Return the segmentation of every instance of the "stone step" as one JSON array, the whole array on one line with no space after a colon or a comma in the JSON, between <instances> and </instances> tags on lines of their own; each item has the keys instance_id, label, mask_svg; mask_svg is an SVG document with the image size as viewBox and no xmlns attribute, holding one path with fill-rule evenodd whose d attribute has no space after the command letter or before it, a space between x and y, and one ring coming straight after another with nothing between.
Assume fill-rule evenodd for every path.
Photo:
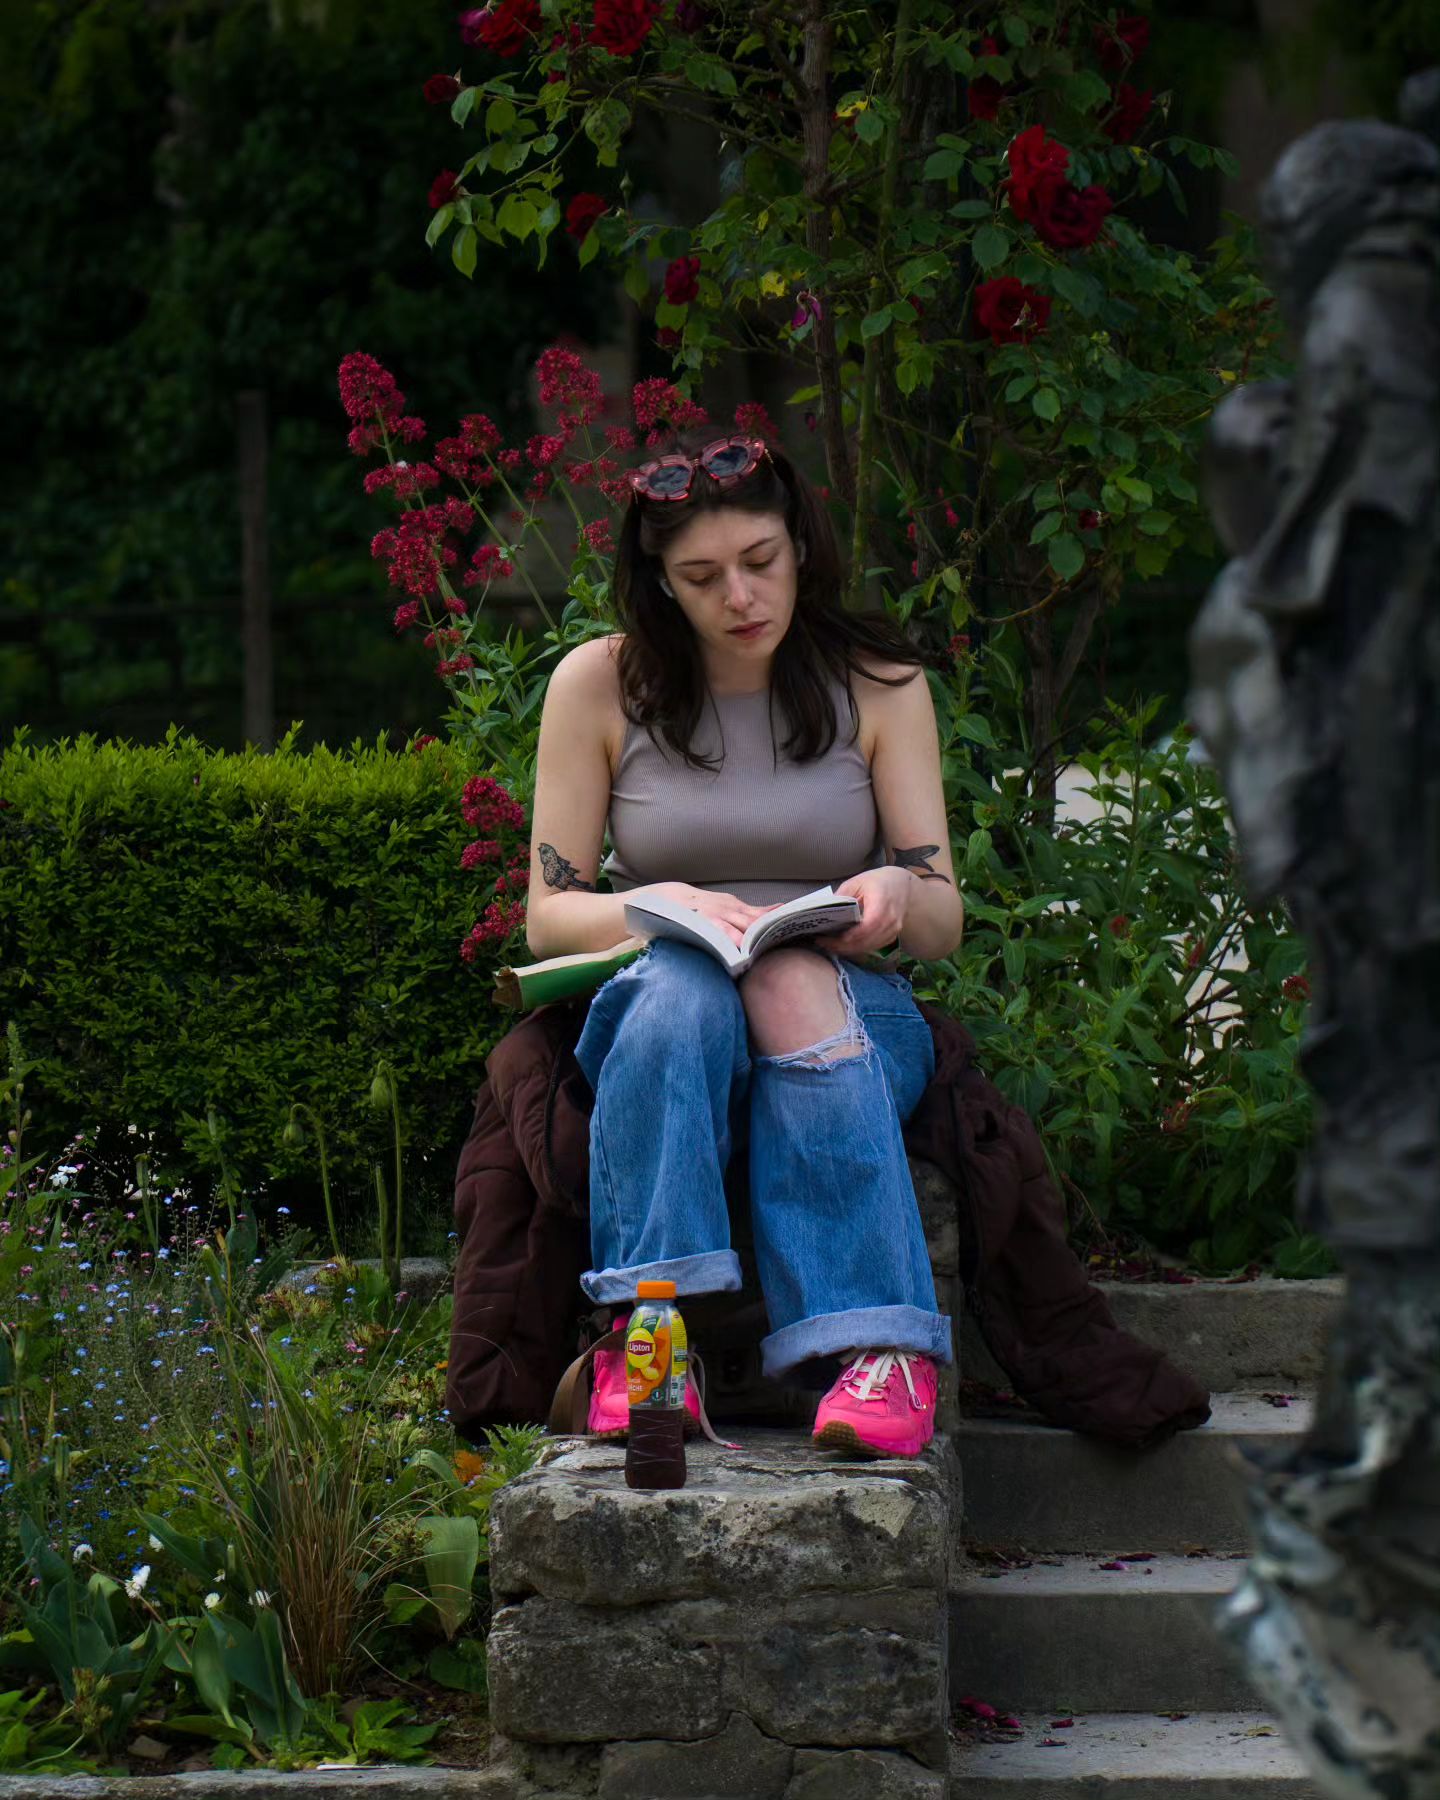
<instances>
[{"instance_id":1,"label":"stone step","mask_svg":"<svg viewBox=\"0 0 1440 1800\"><path fill-rule=\"evenodd\" d=\"M1074 1716L1073 1727L1050 1730L1049 1719L1065 1715L1042 1711L1022 1719L1026 1735L1015 1741L955 1745L950 1762L951 1792L968 1800L1319 1800L1321 1792L1273 1718L1258 1712L1194 1712L1176 1719L1142 1713L1096 1713Z\"/></svg>"},{"instance_id":2,"label":"stone step","mask_svg":"<svg viewBox=\"0 0 1440 1800\"><path fill-rule=\"evenodd\" d=\"M1246 1282L1197 1281L1188 1283L1099 1283L1118 1324L1160 1349L1213 1392L1251 1389L1318 1386L1325 1342L1341 1302L1343 1282L1339 1277L1303 1282L1268 1277ZM985 1349L973 1320L967 1316L961 1326L961 1363L963 1375L1004 1388L1010 1384Z\"/></svg>"},{"instance_id":3,"label":"stone step","mask_svg":"<svg viewBox=\"0 0 1440 1800\"><path fill-rule=\"evenodd\" d=\"M1160 1555L1113 1570L1101 1569L1098 1557L1064 1556L997 1571L971 1561L957 1568L949 1597L951 1696L977 1695L1005 1711L1021 1712L1055 1704L1065 1711L1232 1711L1255 1707L1259 1698L1230 1649L1219 1638L1211 1621L1217 1601L1234 1587L1244 1566L1241 1557Z\"/></svg>"},{"instance_id":4,"label":"stone step","mask_svg":"<svg viewBox=\"0 0 1440 1800\"><path fill-rule=\"evenodd\" d=\"M1249 1530L1239 1445L1277 1451L1294 1443L1308 1426L1314 1404L1308 1395L1297 1395L1281 1406L1257 1393L1233 1392L1214 1395L1210 1421L1143 1452L1131 1451L1026 1419L966 1417L952 1436L963 1472L964 1514L960 1532L966 1541L995 1546L1020 1546L1029 1551L1184 1551L1200 1546L1216 1552L1247 1549Z\"/></svg>"}]
</instances>

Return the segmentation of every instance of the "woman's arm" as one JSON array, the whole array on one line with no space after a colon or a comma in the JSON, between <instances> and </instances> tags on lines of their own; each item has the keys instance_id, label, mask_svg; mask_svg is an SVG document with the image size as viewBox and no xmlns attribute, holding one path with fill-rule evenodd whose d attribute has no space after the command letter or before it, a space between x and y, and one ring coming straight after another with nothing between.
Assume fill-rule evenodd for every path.
<instances>
[{"instance_id":1,"label":"woman's arm","mask_svg":"<svg viewBox=\"0 0 1440 1800\"><path fill-rule=\"evenodd\" d=\"M564 657L550 678L542 713L532 825L532 857L527 909L527 943L537 958L608 948L626 938L623 895L603 895L595 891L612 782L606 740L615 680L612 645L599 638L579 646Z\"/></svg>"},{"instance_id":2,"label":"woman's arm","mask_svg":"<svg viewBox=\"0 0 1440 1800\"><path fill-rule=\"evenodd\" d=\"M955 878L942 782L938 733L933 704L923 671L916 671L905 685L892 688L876 683L867 685L864 706L876 723L871 775L887 863L883 868L867 871L843 883L837 891L861 897L865 916L855 927L823 942L840 955L854 955L899 941L904 952L922 960L945 957L958 946L963 932L964 909ZM902 672L898 666L880 671L888 676Z\"/></svg>"}]
</instances>

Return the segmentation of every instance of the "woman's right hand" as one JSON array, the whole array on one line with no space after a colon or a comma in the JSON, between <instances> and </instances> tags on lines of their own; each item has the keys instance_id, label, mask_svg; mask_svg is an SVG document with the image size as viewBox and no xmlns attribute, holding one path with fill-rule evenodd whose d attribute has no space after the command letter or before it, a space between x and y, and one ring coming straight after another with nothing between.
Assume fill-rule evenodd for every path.
<instances>
[{"instance_id":1,"label":"woman's right hand","mask_svg":"<svg viewBox=\"0 0 1440 1800\"><path fill-rule=\"evenodd\" d=\"M732 894L702 889L680 881L649 884L644 891L689 907L718 924L738 946L746 929L771 908L751 905Z\"/></svg>"}]
</instances>

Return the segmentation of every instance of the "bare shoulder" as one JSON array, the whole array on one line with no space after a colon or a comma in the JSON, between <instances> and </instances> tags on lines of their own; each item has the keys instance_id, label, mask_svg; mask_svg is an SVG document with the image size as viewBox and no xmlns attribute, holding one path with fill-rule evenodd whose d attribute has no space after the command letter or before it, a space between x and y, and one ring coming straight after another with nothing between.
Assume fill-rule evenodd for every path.
<instances>
[{"instance_id":1,"label":"bare shoulder","mask_svg":"<svg viewBox=\"0 0 1440 1800\"><path fill-rule=\"evenodd\" d=\"M922 718L932 710L924 668L871 656L853 676L852 688L861 722L861 736L870 751L878 735L886 726L903 726L906 721Z\"/></svg>"},{"instance_id":2,"label":"bare shoulder","mask_svg":"<svg viewBox=\"0 0 1440 1800\"><path fill-rule=\"evenodd\" d=\"M558 687L569 700L603 702L618 700L619 688L617 656L623 637L621 633L586 640L568 652L556 666L550 678L551 688Z\"/></svg>"}]
</instances>

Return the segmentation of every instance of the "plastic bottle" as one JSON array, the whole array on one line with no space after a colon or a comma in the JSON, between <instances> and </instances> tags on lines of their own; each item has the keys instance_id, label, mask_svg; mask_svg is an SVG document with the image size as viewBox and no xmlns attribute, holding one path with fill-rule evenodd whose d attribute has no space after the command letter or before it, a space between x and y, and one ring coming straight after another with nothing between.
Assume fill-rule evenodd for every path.
<instances>
[{"instance_id":1,"label":"plastic bottle","mask_svg":"<svg viewBox=\"0 0 1440 1800\"><path fill-rule=\"evenodd\" d=\"M626 1363L629 1404L629 1427L625 1474L629 1487L648 1490L677 1489L685 1485L686 1471L684 1445L685 1399L689 1361L687 1332L675 1303L676 1287L672 1281L639 1282L638 1299L627 1329Z\"/></svg>"}]
</instances>

